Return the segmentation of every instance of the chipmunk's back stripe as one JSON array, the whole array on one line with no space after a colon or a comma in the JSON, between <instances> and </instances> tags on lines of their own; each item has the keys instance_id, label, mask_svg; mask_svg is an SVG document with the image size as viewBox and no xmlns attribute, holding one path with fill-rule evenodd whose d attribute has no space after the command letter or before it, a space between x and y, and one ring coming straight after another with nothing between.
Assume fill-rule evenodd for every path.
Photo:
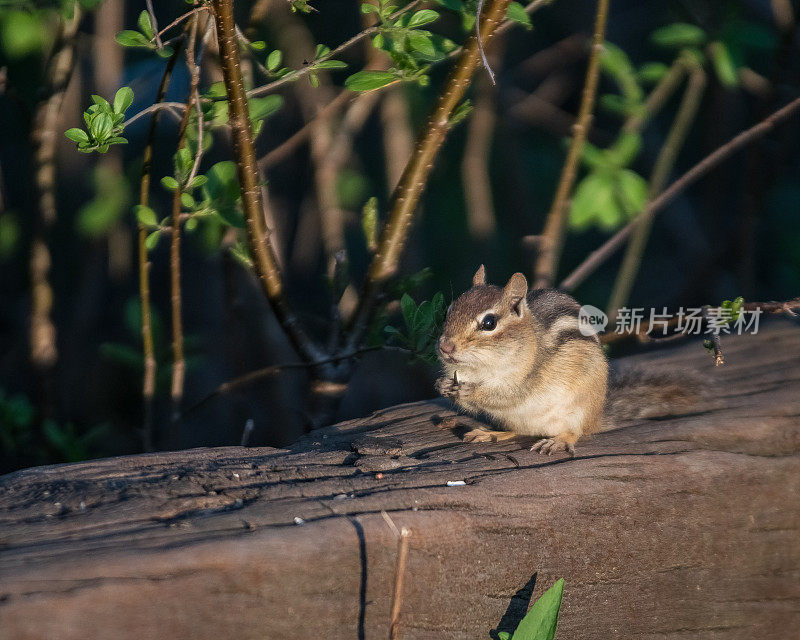
<instances>
[{"instance_id":1,"label":"chipmunk's back stripe","mask_svg":"<svg viewBox=\"0 0 800 640\"><path fill-rule=\"evenodd\" d=\"M529 293L528 300L532 312L548 331L552 328L554 324L562 318L574 318L576 328L580 306L574 299L563 293L553 289L538 289Z\"/></svg>"},{"instance_id":2,"label":"chipmunk's back stripe","mask_svg":"<svg viewBox=\"0 0 800 640\"><path fill-rule=\"evenodd\" d=\"M582 340L594 343L599 343L599 339L597 335L585 335L576 328L570 329L563 330L556 334L554 345L557 350L559 348L565 344L574 340Z\"/></svg>"}]
</instances>

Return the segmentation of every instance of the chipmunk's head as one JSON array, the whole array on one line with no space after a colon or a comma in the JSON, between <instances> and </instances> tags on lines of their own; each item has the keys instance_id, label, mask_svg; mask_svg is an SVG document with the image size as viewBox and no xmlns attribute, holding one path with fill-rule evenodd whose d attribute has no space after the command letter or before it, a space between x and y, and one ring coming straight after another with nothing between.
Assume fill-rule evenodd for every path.
<instances>
[{"instance_id":1,"label":"chipmunk's head","mask_svg":"<svg viewBox=\"0 0 800 640\"><path fill-rule=\"evenodd\" d=\"M499 364L510 365L518 361L520 356L532 350L535 343L527 298L527 281L523 274L515 273L503 288L486 284L485 269L481 264L473 279L473 287L456 299L449 307L443 332L438 342L437 349L440 360L448 371L466 372L496 369Z\"/></svg>"}]
</instances>

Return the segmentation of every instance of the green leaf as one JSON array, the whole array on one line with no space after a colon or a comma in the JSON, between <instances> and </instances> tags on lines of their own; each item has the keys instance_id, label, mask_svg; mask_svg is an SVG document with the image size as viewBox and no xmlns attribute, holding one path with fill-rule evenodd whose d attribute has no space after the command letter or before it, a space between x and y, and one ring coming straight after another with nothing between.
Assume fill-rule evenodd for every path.
<instances>
[{"instance_id":1,"label":"green leaf","mask_svg":"<svg viewBox=\"0 0 800 640\"><path fill-rule=\"evenodd\" d=\"M266 43L262 40L257 40L259 41L254 41L250 42L250 46L252 49L260 51L260 50L264 50L266 47Z\"/></svg>"},{"instance_id":2,"label":"green leaf","mask_svg":"<svg viewBox=\"0 0 800 640\"><path fill-rule=\"evenodd\" d=\"M325 60L319 62L314 65L316 69L342 69L348 66L346 62L335 60Z\"/></svg>"},{"instance_id":3,"label":"green leaf","mask_svg":"<svg viewBox=\"0 0 800 640\"><path fill-rule=\"evenodd\" d=\"M584 230L594 225L602 227L615 226L622 218L622 214L617 203L614 192L615 184L611 175L599 172L588 174L577 186L572 202L569 221L572 228L576 230Z\"/></svg>"},{"instance_id":4,"label":"green leaf","mask_svg":"<svg viewBox=\"0 0 800 640\"><path fill-rule=\"evenodd\" d=\"M706 35L704 31L698 27L694 25L686 23L675 23L659 29L653 32L650 37L652 42L657 45L668 48L681 48L693 46L700 46L704 44L706 40Z\"/></svg>"},{"instance_id":5,"label":"green leaf","mask_svg":"<svg viewBox=\"0 0 800 640\"><path fill-rule=\"evenodd\" d=\"M628 166L637 156L642 146L642 139L640 134L634 133L623 133L613 145L607 149L604 153L608 162L619 168Z\"/></svg>"},{"instance_id":6,"label":"green leaf","mask_svg":"<svg viewBox=\"0 0 800 640\"><path fill-rule=\"evenodd\" d=\"M152 208L142 205L138 205L134 208L136 215L137 221L145 227L154 227L158 225L156 213Z\"/></svg>"},{"instance_id":7,"label":"green leaf","mask_svg":"<svg viewBox=\"0 0 800 640\"><path fill-rule=\"evenodd\" d=\"M268 70L273 71L278 68L281 64L283 56L282 52L279 50L273 50L268 56L266 63Z\"/></svg>"},{"instance_id":8,"label":"green leaf","mask_svg":"<svg viewBox=\"0 0 800 640\"><path fill-rule=\"evenodd\" d=\"M111 133L113 128L113 125L110 117L104 113L100 113L92 119L92 123L90 129L92 136L98 144L104 143Z\"/></svg>"},{"instance_id":9,"label":"green leaf","mask_svg":"<svg viewBox=\"0 0 800 640\"><path fill-rule=\"evenodd\" d=\"M317 44L315 52L315 59L318 59L330 53L330 48L323 44Z\"/></svg>"},{"instance_id":10,"label":"green leaf","mask_svg":"<svg viewBox=\"0 0 800 640\"><path fill-rule=\"evenodd\" d=\"M173 191L178 189L179 185L177 181L174 177L170 176L166 176L161 179L161 184L167 189Z\"/></svg>"},{"instance_id":11,"label":"green leaf","mask_svg":"<svg viewBox=\"0 0 800 640\"><path fill-rule=\"evenodd\" d=\"M249 113L251 120L263 120L276 112L283 106L283 97L277 94L273 94L262 98L251 98L249 101Z\"/></svg>"},{"instance_id":12,"label":"green leaf","mask_svg":"<svg viewBox=\"0 0 800 640\"><path fill-rule=\"evenodd\" d=\"M114 98L113 111L118 114L124 114L133 102L134 94L130 87L125 86L118 90Z\"/></svg>"},{"instance_id":13,"label":"green leaf","mask_svg":"<svg viewBox=\"0 0 800 640\"><path fill-rule=\"evenodd\" d=\"M642 211L647 202L649 189L646 180L630 169L624 169L617 173L617 187L616 192L617 198L626 214L631 217Z\"/></svg>"},{"instance_id":14,"label":"green leaf","mask_svg":"<svg viewBox=\"0 0 800 640\"><path fill-rule=\"evenodd\" d=\"M511 635L509 632L505 631L501 631L497 633L497 636L498 640L511 640Z\"/></svg>"},{"instance_id":15,"label":"green leaf","mask_svg":"<svg viewBox=\"0 0 800 640\"><path fill-rule=\"evenodd\" d=\"M360 71L348 77L345 81L345 86L352 91L369 91L377 89L392 83L399 79L395 73L387 71L367 70L369 71Z\"/></svg>"},{"instance_id":16,"label":"green leaf","mask_svg":"<svg viewBox=\"0 0 800 640\"><path fill-rule=\"evenodd\" d=\"M192 209L197 205L194 199L189 193L183 192L185 193L181 193L180 199L183 206L188 209Z\"/></svg>"},{"instance_id":17,"label":"green leaf","mask_svg":"<svg viewBox=\"0 0 800 640\"><path fill-rule=\"evenodd\" d=\"M319 78L317 74L311 71L308 75L309 82L311 86L316 88L320 86L320 83Z\"/></svg>"},{"instance_id":18,"label":"green leaf","mask_svg":"<svg viewBox=\"0 0 800 640\"><path fill-rule=\"evenodd\" d=\"M16 216L6 211L0 218L0 261L12 257L16 249L18 241L20 237L20 227Z\"/></svg>"},{"instance_id":19,"label":"green leaf","mask_svg":"<svg viewBox=\"0 0 800 640\"><path fill-rule=\"evenodd\" d=\"M407 25L407 28L416 28L436 21L439 17L439 12L429 9L424 9L414 13L411 17Z\"/></svg>"},{"instance_id":20,"label":"green leaf","mask_svg":"<svg viewBox=\"0 0 800 640\"><path fill-rule=\"evenodd\" d=\"M89 137L87 133L83 130L79 128L72 128L67 130L64 135L69 139L77 143L89 143Z\"/></svg>"},{"instance_id":21,"label":"green leaf","mask_svg":"<svg viewBox=\"0 0 800 640\"><path fill-rule=\"evenodd\" d=\"M533 27L529 14L526 11L524 6L518 2L511 2L508 7L507 12L507 18L512 21L516 22L525 26L530 31Z\"/></svg>"},{"instance_id":22,"label":"green leaf","mask_svg":"<svg viewBox=\"0 0 800 640\"><path fill-rule=\"evenodd\" d=\"M41 50L52 36L45 21L37 15L24 11L7 11L0 10L0 44L3 51L10 58L20 58Z\"/></svg>"},{"instance_id":23,"label":"green leaf","mask_svg":"<svg viewBox=\"0 0 800 640\"><path fill-rule=\"evenodd\" d=\"M562 577L540 597L520 623L512 636L512 640L554 640L562 597L564 581Z\"/></svg>"},{"instance_id":24,"label":"green leaf","mask_svg":"<svg viewBox=\"0 0 800 640\"><path fill-rule=\"evenodd\" d=\"M136 47L154 49L156 46L144 35L138 31L128 30L124 30L116 34L115 39L118 44L127 47Z\"/></svg>"},{"instance_id":25,"label":"green leaf","mask_svg":"<svg viewBox=\"0 0 800 640\"><path fill-rule=\"evenodd\" d=\"M208 179L205 175L196 175L187 185L187 189L192 189L200 187L207 183Z\"/></svg>"},{"instance_id":26,"label":"green leaf","mask_svg":"<svg viewBox=\"0 0 800 640\"><path fill-rule=\"evenodd\" d=\"M401 298L400 303L402 314L406 326L410 331L413 327L413 322L417 307L413 299L406 293L404 293Z\"/></svg>"},{"instance_id":27,"label":"green leaf","mask_svg":"<svg viewBox=\"0 0 800 640\"><path fill-rule=\"evenodd\" d=\"M455 108L449 120L449 126L454 127L467 118L473 110L473 105L470 99L466 99Z\"/></svg>"},{"instance_id":28,"label":"green leaf","mask_svg":"<svg viewBox=\"0 0 800 640\"><path fill-rule=\"evenodd\" d=\"M668 67L666 64L658 62L649 62L641 66L637 72L637 76L640 81L651 84L656 83L661 80L668 71Z\"/></svg>"},{"instance_id":29,"label":"green leaf","mask_svg":"<svg viewBox=\"0 0 800 640\"><path fill-rule=\"evenodd\" d=\"M153 29L151 19L148 11L144 10L139 14L138 21L138 26L140 30L148 39L152 40L155 34Z\"/></svg>"},{"instance_id":30,"label":"green leaf","mask_svg":"<svg viewBox=\"0 0 800 640\"><path fill-rule=\"evenodd\" d=\"M436 50L429 36L424 33L412 31L407 36L409 44L412 49L427 56L436 56Z\"/></svg>"},{"instance_id":31,"label":"green leaf","mask_svg":"<svg viewBox=\"0 0 800 640\"><path fill-rule=\"evenodd\" d=\"M191 217L186 221L185 225L185 229L190 232L196 229L197 226L199 221L197 217Z\"/></svg>"},{"instance_id":32,"label":"green leaf","mask_svg":"<svg viewBox=\"0 0 800 640\"><path fill-rule=\"evenodd\" d=\"M367 3L362 3L360 7L361 13L363 14L378 13L379 11L378 7L375 5Z\"/></svg>"},{"instance_id":33,"label":"green leaf","mask_svg":"<svg viewBox=\"0 0 800 640\"><path fill-rule=\"evenodd\" d=\"M154 249L157 245L161 234L161 230L156 230L147 236L145 240L145 244L146 248L150 251Z\"/></svg>"},{"instance_id":34,"label":"green leaf","mask_svg":"<svg viewBox=\"0 0 800 640\"><path fill-rule=\"evenodd\" d=\"M714 67L717 76L721 84L729 88L734 88L738 86L738 73L729 49L724 43L718 41L710 44L708 48Z\"/></svg>"}]
</instances>

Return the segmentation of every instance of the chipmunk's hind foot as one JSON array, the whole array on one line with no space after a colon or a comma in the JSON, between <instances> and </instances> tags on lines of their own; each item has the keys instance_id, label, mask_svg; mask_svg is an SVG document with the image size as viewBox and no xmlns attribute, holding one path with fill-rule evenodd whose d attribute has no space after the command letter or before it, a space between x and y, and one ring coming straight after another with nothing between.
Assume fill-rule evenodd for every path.
<instances>
[{"instance_id":1,"label":"chipmunk's hind foot","mask_svg":"<svg viewBox=\"0 0 800 640\"><path fill-rule=\"evenodd\" d=\"M541 454L550 456L555 452L564 450L570 457L575 457L575 446L578 436L571 432L564 432L552 438L544 438L539 440L531 446L530 450L535 451Z\"/></svg>"},{"instance_id":2,"label":"chipmunk's hind foot","mask_svg":"<svg viewBox=\"0 0 800 640\"><path fill-rule=\"evenodd\" d=\"M481 428L477 428L469 431L464 434L463 437L464 442L492 442L494 443L509 440L515 437L515 434L510 432L490 430Z\"/></svg>"}]
</instances>

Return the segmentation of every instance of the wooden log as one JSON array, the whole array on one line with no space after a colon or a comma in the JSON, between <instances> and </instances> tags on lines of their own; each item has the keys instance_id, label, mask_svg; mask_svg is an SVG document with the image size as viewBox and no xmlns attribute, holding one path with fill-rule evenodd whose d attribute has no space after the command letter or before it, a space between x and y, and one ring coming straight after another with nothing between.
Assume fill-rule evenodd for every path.
<instances>
[{"instance_id":1,"label":"wooden log","mask_svg":"<svg viewBox=\"0 0 800 640\"><path fill-rule=\"evenodd\" d=\"M637 421L579 442L576 459L542 457L515 443L467 444L435 422L452 414L445 402L425 402L399 406L315 432L286 450L231 447L152 454L25 470L0 478L0 638L194 639L387 638L398 541L380 512L411 531L400 613L399 638L487 638L491 629L513 629L529 603L561 576L566 580L558 639L797 638L800 620L800 329L778 321L756 335L723 339L727 365L717 369L697 341L636 357L657 367L691 369L717 384L716 400L689 416Z\"/></svg>"}]
</instances>

